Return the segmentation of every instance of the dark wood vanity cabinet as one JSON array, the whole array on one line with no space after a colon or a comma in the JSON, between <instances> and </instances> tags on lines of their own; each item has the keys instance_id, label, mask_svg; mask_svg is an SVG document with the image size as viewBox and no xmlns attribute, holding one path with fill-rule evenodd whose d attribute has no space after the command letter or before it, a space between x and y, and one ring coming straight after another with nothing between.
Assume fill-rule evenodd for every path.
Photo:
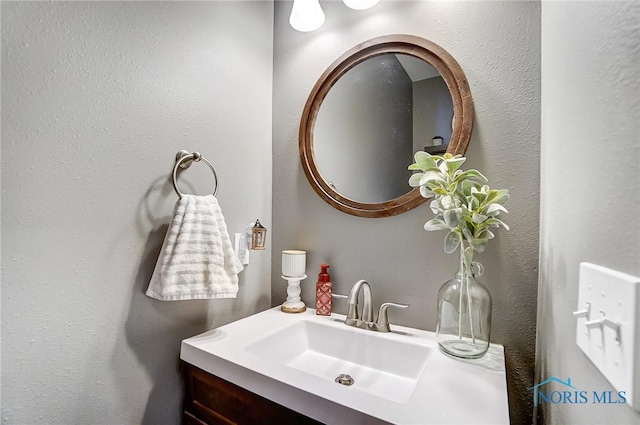
<instances>
[{"instance_id":1,"label":"dark wood vanity cabinet","mask_svg":"<svg viewBox=\"0 0 640 425\"><path fill-rule=\"evenodd\" d=\"M290 425L321 424L319 422L271 401L225 380L210 374L186 362L181 362L181 368L184 380L184 398L183 425L219 424L228 425L256 425L265 424Z\"/></svg>"}]
</instances>

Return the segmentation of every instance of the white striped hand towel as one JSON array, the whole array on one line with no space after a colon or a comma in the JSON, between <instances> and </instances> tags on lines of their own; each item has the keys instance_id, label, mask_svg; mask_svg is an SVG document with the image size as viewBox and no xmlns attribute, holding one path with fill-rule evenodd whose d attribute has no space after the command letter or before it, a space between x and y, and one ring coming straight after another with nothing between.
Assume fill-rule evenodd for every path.
<instances>
[{"instance_id":1,"label":"white striped hand towel","mask_svg":"<svg viewBox=\"0 0 640 425\"><path fill-rule=\"evenodd\" d=\"M146 294L151 297L164 301L177 300L225 298L235 298L238 291L238 274L243 268L233 249L222 213L217 200L214 196L183 195L178 201Z\"/></svg>"}]
</instances>

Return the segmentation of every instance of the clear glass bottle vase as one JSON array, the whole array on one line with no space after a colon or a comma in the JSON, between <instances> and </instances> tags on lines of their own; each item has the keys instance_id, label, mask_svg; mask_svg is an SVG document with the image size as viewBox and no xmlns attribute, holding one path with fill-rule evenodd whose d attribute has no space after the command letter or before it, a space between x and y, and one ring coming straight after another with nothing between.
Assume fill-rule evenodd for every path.
<instances>
[{"instance_id":1,"label":"clear glass bottle vase","mask_svg":"<svg viewBox=\"0 0 640 425\"><path fill-rule=\"evenodd\" d=\"M480 263L465 259L461 252L460 266L454 278L446 282L440 289L438 295L438 317L436 331L437 339L440 349L447 354L460 358L473 359L479 358L485 355L489 347L490 341L492 300L488 289L475 279L483 273L483 268Z\"/></svg>"}]
</instances>

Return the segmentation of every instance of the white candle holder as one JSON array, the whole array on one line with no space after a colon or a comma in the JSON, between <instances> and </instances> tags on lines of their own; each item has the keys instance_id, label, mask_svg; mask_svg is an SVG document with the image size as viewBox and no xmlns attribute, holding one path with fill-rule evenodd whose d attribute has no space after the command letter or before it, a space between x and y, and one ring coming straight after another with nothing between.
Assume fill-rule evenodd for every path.
<instances>
[{"instance_id":1,"label":"white candle holder","mask_svg":"<svg viewBox=\"0 0 640 425\"><path fill-rule=\"evenodd\" d=\"M281 311L288 313L300 313L306 311L306 305L301 301L300 294L301 293L300 284L301 281L307 278L306 273L302 276L298 277L282 276L282 278L288 281L287 294L287 300L283 303L281 307Z\"/></svg>"},{"instance_id":2,"label":"white candle holder","mask_svg":"<svg viewBox=\"0 0 640 425\"><path fill-rule=\"evenodd\" d=\"M281 311L289 313L300 313L306 311L306 305L301 301L300 296L301 291L300 286L300 282L307 278L306 272L306 252L298 250L287 250L282 252L282 278L288 281L287 294L287 301L281 305Z\"/></svg>"}]
</instances>

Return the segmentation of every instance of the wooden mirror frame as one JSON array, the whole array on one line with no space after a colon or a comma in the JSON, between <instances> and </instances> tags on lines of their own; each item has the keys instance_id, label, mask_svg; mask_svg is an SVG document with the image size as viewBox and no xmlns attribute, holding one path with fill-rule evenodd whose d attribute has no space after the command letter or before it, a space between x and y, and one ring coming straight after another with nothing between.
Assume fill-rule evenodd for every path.
<instances>
[{"instance_id":1,"label":"wooden mirror frame","mask_svg":"<svg viewBox=\"0 0 640 425\"><path fill-rule=\"evenodd\" d=\"M453 101L453 130L447 150L448 153L465 155L470 138L474 117L473 101L467 80L460 66L452 56L438 45L425 39L409 35L389 35L371 39L355 46L332 63L315 84L304 107L299 132L299 149L303 170L312 187L320 197L332 206L343 212L357 216L374 218L385 217L400 214L418 206L427 200L419 194L419 188L414 188L407 193L392 200L376 203L364 203L345 197L332 188L323 178L318 168L313 151L313 132L320 107L327 94L340 77L356 65L372 57L389 53L410 55L426 61L438 71L447 85Z\"/></svg>"}]
</instances>

